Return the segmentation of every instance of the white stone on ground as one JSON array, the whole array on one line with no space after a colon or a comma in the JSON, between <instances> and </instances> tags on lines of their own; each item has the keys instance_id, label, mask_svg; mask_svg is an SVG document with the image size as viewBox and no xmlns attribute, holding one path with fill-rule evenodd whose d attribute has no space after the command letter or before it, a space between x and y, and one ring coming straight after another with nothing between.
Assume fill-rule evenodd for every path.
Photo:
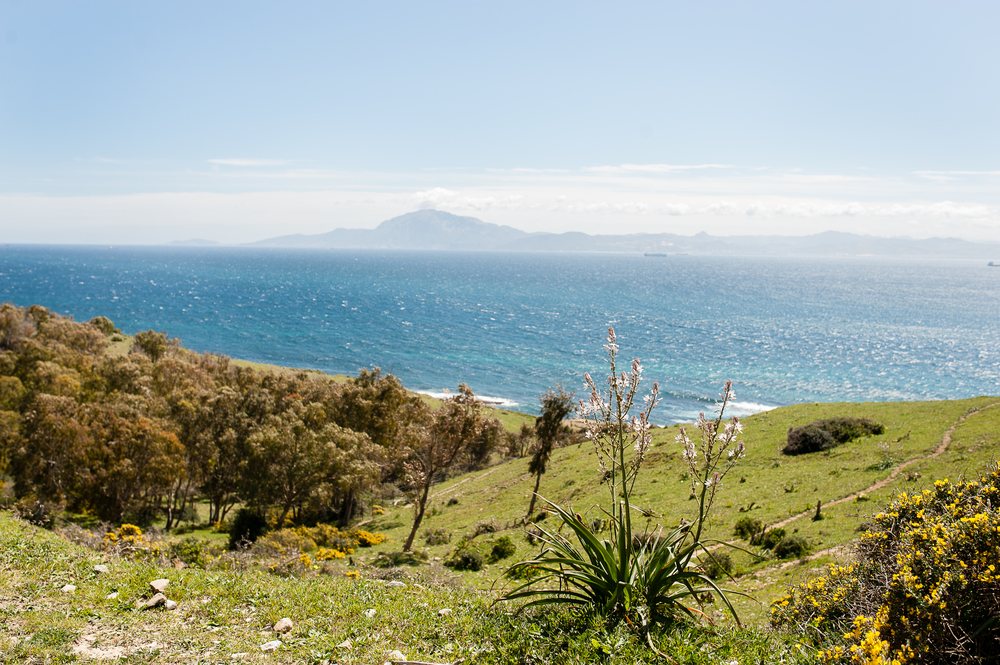
<instances>
[{"instance_id":1,"label":"white stone on ground","mask_svg":"<svg viewBox=\"0 0 1000 665\"><path fill-rule=\"evenodd\" d=\"M370 619L375 617L377 613L376 609L374 608L369 608L364 611L364 615L368 618Z\"/></svg>"},{"instance_id":2,"label":"white stone on ground","mask_svg":"<svg viewBox=\"0 0 1000 665\"><path fill-rule=\"evenodd\" d=\"M273 640L268 642L267 642L260 647L261 650L266 652L273 651L279 648L282 644L281 640Z\"/></svg>"},{"instance_id":3,"label":"white stone on ground","mask_svg":"<svg viewBox=\"0 0 1000 665\"><path fill-rule=\"evenodd\" d=\"M165 603L165 609L168 610L172 610L177 609L178 605L175 601L167 599Z\"/></svg>"},{"instance_id":4,"label":"white stone on ground","mask_svg":"<svg viewBox=\"0 0 1000 665\"><path fill-rule=\"evenodd\" d=\"M390 588L396 588L404 587L408 586L404 583L399 581L394 580L389 582L388 582L386 586Z\"/></svg>"},{"instance_id":5,"label":"white stone on ground","mask_svg":"<svg viewBox=\"0 0 1000 665\"><path fill-rule=\"evenodd\" d=\"M162 578L154 580L149 583L150 588L156 593L163 593L169 585L169 580Z\"/></svg>"},{"instance_id":6,"label":"white stone on ground","mask_svg":"<svg viewBox=\"0 0 1000 665\"><path fill-rule=\"evenodd\" d=\"M112 600L117 598L119 594L117 593L119 592L112 592L105 596L105 599Z\"/></svg>"},{"instance_id":7,"label":"white stone on ground","mask_svg":"<svg viewBox=\"0 0 1000 665\"><path fill-rule=\"evenodd\" d=\"M444 608L440 610L439 610L438 614L441 616L447 616L452 614L453 613L452 609L448 608Z\"/></svg>"},{"instance_id":8,"label":"white stone on ground","mask_svg":"<svg viewBox=\"0 0 1000 665\"><path fill-rule=\"evenodd\" d=\"M77 587L71 584L67 584L61 588L61 592L70 594L75 593Z\"/></svg>"},{"instance_id":9,"label":"white stone on ground","mask_svg":"<svg viewBox=\"0 0 1000 665\"><path fill-rule=\"evenodd\" d=\"M348 650L352 649L352 645L349 639L337 645L338 648L343 648L347 650Z\"/></svg>"},{"instance_id":10,"label":"white stone on ground","mask_svg":"<svg viewBox=\"0 0 1000 665\"><path fill-rule=\"evenodd\" d=\"M405 661L406 657L403 653L397 650L393 650L388 652L388 659L391 661Z\"/></svg>"},{"instance_id":11,"label":"white stone on ground","mask_svg":"<svg viewBox=\"0 0 1000 665\"><path fill-rule=\"evenodd\" d=\"M144 603L147 609L157 607L166 603L167 601L166 597L161 593L157 593Z\"/></svg>"},{"instance_id":12,"label":"white stone on ground","mask_svg":"<svg viewBox=\"0 0 1000 665\"><path fill-rule=\"evenodd\" d=\"M109 572L109 570L107 566L103 564L98 564L93 567L93 572L100 574L105 574Z\"/></svg>"},{"instance_id":13,"label":"white stone on ground","mask_svg":"<svg viewBox=\"0 0 1000 665\"><path fill-rule=\"evenodd\" d=\"M294 627L292 620L286 617L287 618L282 618L277 622L273 625L273 631L279 633L286 633L292 631Z\"/></svg>"}]
</instances>

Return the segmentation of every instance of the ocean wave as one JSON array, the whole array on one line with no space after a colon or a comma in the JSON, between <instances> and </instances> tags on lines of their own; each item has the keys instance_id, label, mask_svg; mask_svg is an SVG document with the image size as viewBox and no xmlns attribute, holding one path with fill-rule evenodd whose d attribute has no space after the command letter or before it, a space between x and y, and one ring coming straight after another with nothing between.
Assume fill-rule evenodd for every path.
<instances>
[{"instance_id":1,"label":"ocean wave","mask_svg":"<svg viewBox=\"0 0 1000 665\"><path fill-rule=\"evenodd\" d=\"M490 406L499 406L507 408L513 408L519 406L519 402L505 398L482 395L475 395L478 400ZM448 399L454 397L455 393L441 391L419 390L414 390L416 393L429 396L438 399Z\"/></svg>"}]
</instances>

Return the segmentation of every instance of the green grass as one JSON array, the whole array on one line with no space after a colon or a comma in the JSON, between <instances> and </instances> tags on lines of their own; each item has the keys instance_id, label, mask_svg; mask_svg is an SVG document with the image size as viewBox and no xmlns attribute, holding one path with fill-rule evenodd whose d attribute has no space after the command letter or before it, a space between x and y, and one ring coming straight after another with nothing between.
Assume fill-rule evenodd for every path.
<instances>
[{"instance_id":1,"label":"green grass","mask_svg":"<svg viewBox=\"0 0 1000 665\"><path fill-rule=\"evenodd\" d=\"M82 657L73 649L121 649L128 662L232 662L232 653L248 653L247 662L383 663L389 650L397 649L412 659L436 662L525 662L531 653L536 662L657 662L640 638L623 626L610 634L582 618L544 612L514 616L492 603L508 564L538 554L519 527L534 483L525 457L452 478L435 487L416 544L430 555L430 564L392 574L410 576L407 588L391 589L378 579L349 580L342 574L352 569L345 561L325 566L330 575L311 573L302 578L280 578L253 566L228 570L160 570L147 563L113 560L111 575L95 576L90 569L101 556L0 514L0 662L70 662ZM1000 406L981 410L955 426L961 418L1000 400L982 397L956 401L794 405L744 418L747 456L719 492L708 536L731 541L733 524L744 515L772 525L805 512L784 528L807 538L816 554L802 561L778 561L735 553L736 580L723 585L749 593L754 599L733 599L748 628L742 631L730 625L716 603L705 610L719 621L713 635L704 627L657 634L657 644L681 662L795 662L813 657L791 639L765 631L768 602L817 569L845 557L860 525L895 493L930 486L934 480L977 474L1000 451ZM672 526L694 510L674 427L654 429L654 444L632 500L660 516L653 521ZM556 449L540 486L541 495L595 519L607 498L589 443ZM884 435L859 439L825 452L789 457L780 454L788 428L835 415L869 417L886 426ZM441 565L462 537L472 535L480 522L493 522L516 543L515 555L478 571L455 572ZM402 499L362 527L388 535L387 543L356 552L353 559L366 576L385 574L365 567L381 551L398 551L412 523L413 509ZM136 610L134 603L147 595L147 581L162 576L172 579L169 595L182 604L176 612ZM265 657L258 647L273 637L266 628L283 615L298 625L278 652ZM817 501L827 504L864 491L910 461L910 465L884 488L823 509L821 522L810 520ZM535 418L514 411L494 409L507 429L515 432ZM422 535L429 529L444 529L453 535L448 545L425 546ZM953 425L952 443L940 457L929 458ZM222 544L226 535L196 528L194 535ZM80 587L73 597L58 592L68 582ZM447 618L436 613L445 606L454 610ZM377 609L373 620L363 616L366 609ZM104 599L112 590L120 593L116 600ZM336 647L349 638L352 650ZM474 544L495 537L481 534Z\"/></svg>"},{"instance_id":2,"label":"green grass","mask_svg":"<svg viewBox=\"0 0 1000 665\"><path fill-rule=\"evenodd\" d=\"M61 663L117 654L127 663L232 663L236 654L247 654L236 662L300 663L380 663L395 648L411 659L444 663L463 658L470 663L662 663L646 646L641 636L622 626L610 632L584 617L548 612L513 614L511 608L494 606L491 594L443 585L425 577L422 584L411 579L406 587L394 588L377 579L352 580L340 575L309 575L295 579L270 575L257 568L163 570L145 562L109 559L0 513L0 652L0 663ZM667 629L652 636L657 646L682 663L755 662L808 662L812 654L793 639L759 630ZM161 577L171 580L166 594L180 605L175 611L138 609L137 604L149 596L148 581ZM281 617L289 617L296 623L278 651L264 655L259 646L275 638L269 627ZM106 562L111 571L101 576L92 571L93 564ZM68 582L78 587L71 596L59 591ZM351 649L339 646L349 640Z\"/></svg>"}]
</instances>

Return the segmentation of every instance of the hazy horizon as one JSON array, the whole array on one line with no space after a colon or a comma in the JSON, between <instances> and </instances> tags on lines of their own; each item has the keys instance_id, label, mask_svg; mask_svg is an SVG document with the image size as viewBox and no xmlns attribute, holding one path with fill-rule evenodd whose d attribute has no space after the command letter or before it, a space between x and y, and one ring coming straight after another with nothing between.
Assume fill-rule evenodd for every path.
<instances>
[{"instance_id":1,"label":"hazy horizon","mask_svg":"<svg viewBox=\"0 0 1000 665\"><path fill-rule=\"evenodd\" d=\"M164 244L194 238L236 245L281 235L322 233L338 228L368 228L415 209L433 208L531 232L609 234L808 235L833 230L872 236L1000 241L1000 69L1000 44L991 35L1000 13L995 3L719 3L711 5L636 3L621 7L597 3L472 5L461 3L346 5L306 2L290 6L259 2L48 4L5 1L0 10L0 243Z\"/></svg>"}]
</instances>

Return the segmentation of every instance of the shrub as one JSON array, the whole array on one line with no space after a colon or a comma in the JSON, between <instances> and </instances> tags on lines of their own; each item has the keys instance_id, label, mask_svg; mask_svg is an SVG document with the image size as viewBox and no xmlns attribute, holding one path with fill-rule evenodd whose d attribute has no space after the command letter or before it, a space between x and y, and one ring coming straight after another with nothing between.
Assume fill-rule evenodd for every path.
<instances>
[{"instance_id":1,"label":"shrub","mask_svg":"<svg viewBox=\"0 0 1000 665\"><path fill-rule=\"evenodd\" d=\"M492 517L488 520L484 520L479 522L474 526L472 538L474 538L484 534L495 533L502 530L504 526L497 522L495 518Z\"/></svg>"},{"instance_id":2,"label":"shrub","mask_svg":"<svg viewBox=\"0 0 1000 665\"><path fill-rule=\"evenodd\" d=\"M808 552L809 548L807 539L799 535L788 535L784 537L774 546L773 551L778 558L789 558L802 556Z\"/></svg>"},{"instance_id":3,"label":"shrub","mask_svg":"<svg viewBox=\"0 0 1000 665\"><path fill-rule=\"evenodd\" d=\"M386 541L387 537L383 534L373 533L359 529L351 529L350 534L357 542L362 547L369 547L380 544Z\"/></svg>"},{"instance_id":4,"label":"shrub","mask_svg":"<svg viewBox=\"0 0 1000 665\"><path fill-rule=\"evenodd\" d=\"M777 546L785 537L785 530L782 528L775 528L765 532L759 536L759 544L763 549L770 550L774 550Z\"/></svg>"},{"instance_id":5,"label":"shrub","mask_svg":"<svg viewBox=\"0 0 1000 665\"><path fill-rule=\"evenodd\" d=\"M994 463L978 481L936 481L933 488L915 494L899 493L885 510L875 515L857 544L857 562L849 567L834 567L826 575L796 587L772 605L772 625L800 627L809 624L836 638L827 640L822 656L825 661L842 663L871 662L929 663L936 662L986 662L1000 653L1000 546L997 536L1000 531L1000 468Z\"/></svg>"},{"instance_id":6,"label":"shrub","mask_svg":"<svg viewBox=\"0 0 1000 665\"><path fill-rule=\"evenodd\" d=\"M121 334L121 330L117 329L112 321L106 317L102 316L98 316L91 319L89 323L94 326L106 336L110 336L116 333Z\"/></svg>"},{"instance_id":7,"label":"shrub","mask_svg":"<svg viewBox=\"0 0 1000 665\"><path fill-rule=\"evenodd\" d=\"M208 542L193 536L190 536L180 541L172 543L169 547L167 552L169 557L178 559L187 565L202 568L206 568L212 560L212 548Z\"/></svg>"},{"instance_id":8,"label":"shrub","mask_svg":"<svg viewBox=\"0 0 1000 665\"><path fill-rule=\"evenodd\" d=\"M760 520L746 516L739 519L734 526L733 534L742 539L751 542L760 534L763 529L763 525Z\"/></svg>"},{"instance_id":9,"label":"shrub","mask_svg":"<svg viewBox=\"0 0 1000 665\"><path fill-rule=\"evenodd\" d=\"M228 549L233 550L251 545L261 536L267 532L268 528L266 517L262 511L250 508L240 508L233 519L229 531Z\"/></svg>"},{"instance_id":10,"label":"shrub","mask_svg":"<svg viewBox=\"0 0 1000 665\"><path fill-rule=\"evenodd\" d=\"M371 565L380 568L391 568L406 565L415 566L427 563L428 559L428 553L416 550L406 552L387 552L379 553L377 557L371 561Z\"/></svg>"},{"instance_id":11,"label":"shrub","mask_svg":"<svg viewBox=\"0 0 1000 665\"><path fill-rule=\"evenodd\" d=\"M731 557L728 553L715 551L705 555L700 561L703 570L709 577L715 580L727 577L733 572L733 565Z\"/></svg>"},{"instance_id":12,"label":"shrub","mask_svg":"<svg viewBox=\"0 0 1000 665\"><path fill-rule=\"evenodd\" d=\"M885 430L884 426L870 419L854 417L840 417L815 421L802 426L790 428L787 434L787 443L782 452L787 455L797 455L826 450L863 436L883 434Z\"/></svg>"},{"instance_id":13,"label":"shrub","mask_svg":"<svg viewBox=\"0 0 1000 665\"><path fill-rule=\"evenodd\" d=\"M428 546L432 546L446 544L451 541L451 533L442 528L433 528L426 531L424 535L425 541Z\"/></svg>"},{"instance_id":14,"label":"shrub","mask_svg":"<svg viewBox=\"0 0 1000 665\"><path fill-rule=\"evenodd\" d=\"M453 553L451 557L444 562L444 565L459 570L465 570L476 571L481 570L485 562L483 555L473 549L465 547L460 547Z\"/></svg>"},{"instance_id":15,"label":"shrub","mask_svg":"<svg viewBox=\"0 0 1000 665\"><path fill-rule=\"evenodd\" d=\"M493 545L488 556L489 563L495 563L511 556L516 552L516 546L510 537L505 535L497 539Z\"/></svg>"}]
</instances>

